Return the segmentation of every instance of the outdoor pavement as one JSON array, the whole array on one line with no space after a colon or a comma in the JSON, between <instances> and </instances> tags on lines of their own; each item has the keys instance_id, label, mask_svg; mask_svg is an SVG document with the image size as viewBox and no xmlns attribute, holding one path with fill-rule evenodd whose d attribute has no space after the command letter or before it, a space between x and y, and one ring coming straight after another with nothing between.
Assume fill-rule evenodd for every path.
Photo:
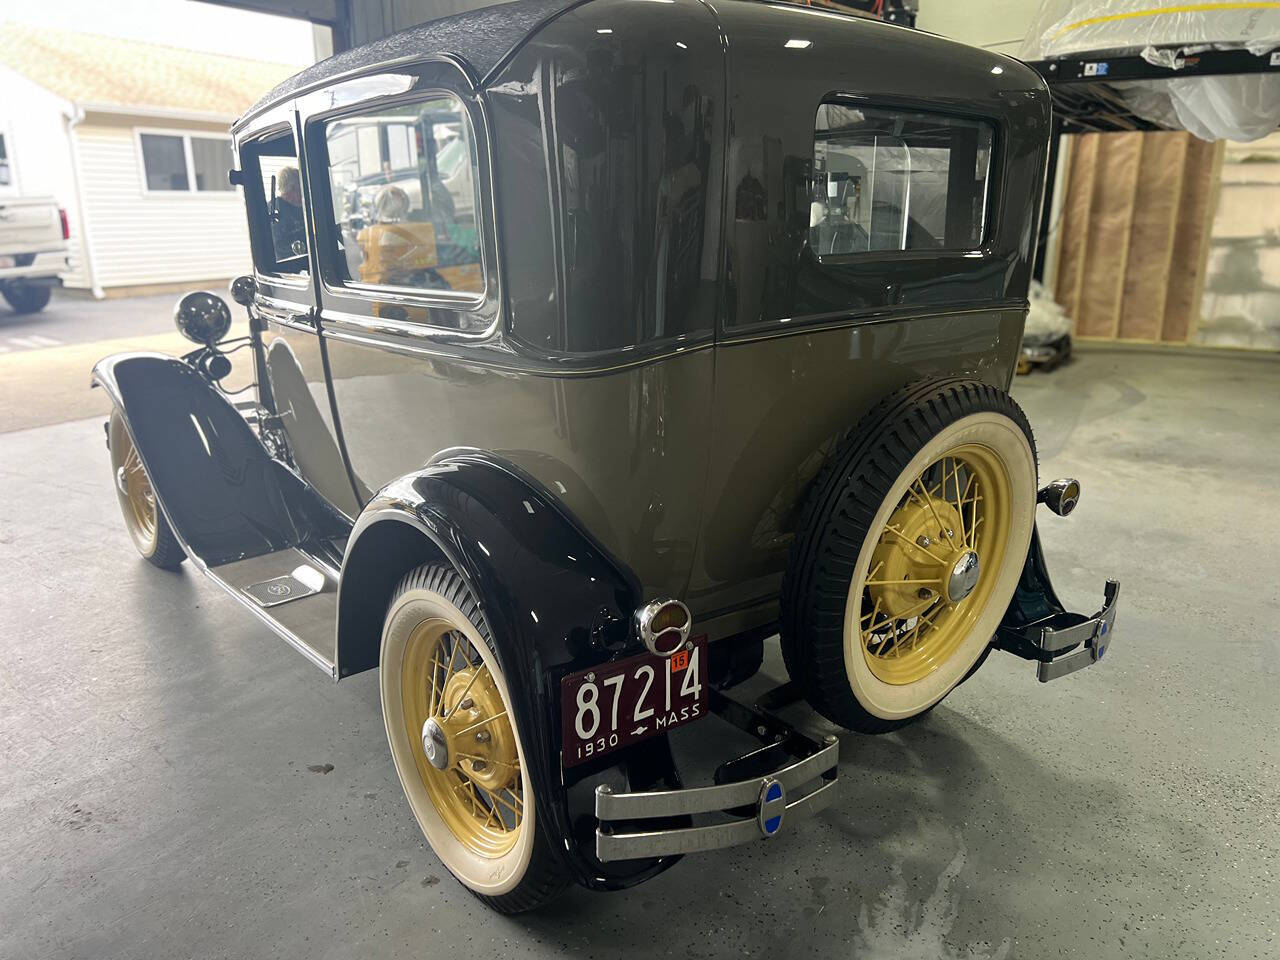
<instances>
[{"instance_id":1,"label":"outdoor pavement","mask_svg":"<svg viewBox=\"0 0 1280 960\"><path fill-rule=\"evenodd\" d=\"M101 390L89 388L91 368L96 361L111 353L137 350L181 354L194 348L173 326L173 309L181 294L170 293L151 296L94 301L82 295L56 290L48 308L35 314L15 315L0 300L0 433L58 423L108 413L111 405ZM242 307L229 302L234 320L231 337L248 335L247 318ZM239 370L227 382L229 386L241 386ZM225 298L225 284L209 286Z\"/></svg>"},{"instance_id":2,"label":"outdoor pavement","mask_svg":"<svg viewBox=\"0 0 1280 960\"><path fill-rule=\"evenodd\" d=\"M1280 365L1272 359L1095 350L1055 373L1019 378L1014 391L1037 429L1043 477L1074 474L1084 482L1082 506L1069 520L1040 516L1055 581L1068 604L1092 612L1108 575L1123 582L1115 641L1102 664L1050 685L1036 684L1032 666L1000 653L922 723L882 738L843 735L840 795L831 809L767 842L693 857L639 889L605 896L577 890L541 913L507 919L488 912L446 873L424 842L404 801L385 745L375 672L335 685L193 570L167 575L137 559L119 518L97 416L0 434L0 826L0 958L405 958L626 957L914 960L965 958L1270 958L1280 955L1280 760L1275 743L1280 687L1280 603L1275 576L1280 538ZM46 350L59 374L87 380L88 361ZM705 764L708 739L685 734L679 746ZM773 645L759 688L784 676Z\"/></svg>"},{"instance_id":3,"label":"outdoor pavement","mask_svg":"<svg viewBox=\"0 0 1280 960\"><path fill-rule=\"evenodd\" d=\"M7 303L0 299L0 355L11 352L80 343L136 337L172 331L173 308L183 293L166 293L144 296L93 300L85 290L54 289L50 303L41 311L29 314L17 314L10 309ZM191 284L190 290L207 289L226 297L227 280Z\"/></svg>"}]
</instances>

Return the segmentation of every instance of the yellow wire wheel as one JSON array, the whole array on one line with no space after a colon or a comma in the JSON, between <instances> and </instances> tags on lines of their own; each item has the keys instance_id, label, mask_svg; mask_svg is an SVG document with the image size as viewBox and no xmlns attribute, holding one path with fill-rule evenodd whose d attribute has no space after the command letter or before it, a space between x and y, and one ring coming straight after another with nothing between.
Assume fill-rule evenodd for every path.
<instances>
[{"instance_id":1,"label":"yellow wire wheel","mask_svg":"<svg viewBox=\"0 0 1280 960\"><path fill-rule=\"evenodd\" d=\"M821 474L803 514L784 588L783 650L788 666L814 706L834 721L864 732L884 732L925 713L963 680L988 647L1016 587L1031 540L1036 496L1036 459L1030 430L1020 409L1003 391L970 380L909 386L880 405L855 429Z\"/></svg>"},{"instance_id":2,"label":"yellow wire wheel","mask_svg":"<svg viewBox=\"0 0 1280 960\"><path fill-rule=\"evenodd\" d=\"M113 410L108 426L108 441L114 485L127 531L141 555L155 565L164 569L175 569L185 557L160 510L151 481L122 416L118 410Z\"/></svg>"},{"instance_id":3,"label":"yellow wire wheel","mask_svg":"<svg viewBox=\"0 0 1280 960\"><path fill-rule=\"evenodd\" d=\"M994 448L971 442L951 449L907 484L906 492L881 529L859 595L852 597L861 647L872 674L887 684L910 684L925 678L955 653L971 630L977 613L987 608L1008 543L1011 502L1009 469Z\"/></svg>"},{"instance_id":4,"label":"yellow wire wheel","mask_svg":"<svg viewBox=\"0 0 1280 960\"><path fill-rule=\"evenodd\" d=\"M428 842L445 866L466 886L504 913L530 909L564 889L560 872L538 840L534 796L528 785L527 765L506 682L478 606L457 574L446 566L426 565L412 572L402 582L389 606L383 632L380 680L384 720L393 759L410 806Z\"/></svg>"}]
</instances>

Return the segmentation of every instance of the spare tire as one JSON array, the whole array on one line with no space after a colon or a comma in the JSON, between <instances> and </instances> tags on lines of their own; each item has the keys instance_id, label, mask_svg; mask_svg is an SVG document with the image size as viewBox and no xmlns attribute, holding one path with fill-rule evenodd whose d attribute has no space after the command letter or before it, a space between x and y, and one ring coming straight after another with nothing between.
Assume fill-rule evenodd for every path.
<instances>
[{"instance_id":1,"label":"spare tire","mask_svg":"<svg viewBox=\"0 0 1280 960\"><path fill-rule=\"evenodd\" d=\"M1037 490L1037 464L1033 435L1023 412L1006 392L975 380L949 380L912 383L882 401L852 430L815 479L800 517L783 587L781 633L784 662L812 706L829 719L851 730L875 733L896 729L930 710L970 673L982 659L1014 592L1032 537Z\"/></svg>"}]
</instances>

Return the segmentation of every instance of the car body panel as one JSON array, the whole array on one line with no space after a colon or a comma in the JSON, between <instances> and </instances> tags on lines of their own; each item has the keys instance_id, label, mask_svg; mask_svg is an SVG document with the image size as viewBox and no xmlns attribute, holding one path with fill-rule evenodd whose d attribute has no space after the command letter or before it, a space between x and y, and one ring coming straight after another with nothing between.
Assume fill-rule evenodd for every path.
<instances>
[{"instance_id":1,"label":"car body panel","mask_svg":"<svg viewBox=\"0 0 1280 960\"><path fill-rule=\"evenodd\" d=\"M0 196L0 255L13 255L49 251L66 251L68 241L63 237L59 209L53 197Z\"/></svg>"},{"instance_id":2,"label":"car body panel","mask_svg":"<svg viewBox=\"0 0 1280 960\"><path fill-rule=\"evenodd\" d=\"M343 523L303 480L271 455L238 410L188 362L161 354L132 353L107 356L94 367L93 380L104 389L121 412L160 505L186 552L207 568L288 549L312 540L346 534Z\"/></svg>"},{"instance_id":3,"label":"car body panel","mask_svg":"<svg viewBox=\"0 0 1280 960\"><path fill-rule=\"evenodd\" d=\"M1004 310L955 311L881 322L806 329L758 339L736 339L717 348L714 430L697 556L686 598L696 616L763 601L776 603L799 512L812 480L838 442L883 398L913 380L966 376L1004 388L1017 352L1023 312L1015 306Z\"/></svg>"},{"instance_id":4,"label":"car body panel","mask_svg":"<svg viewBox=\"0 0 1280 960\"><path fill-rule=\"evenodd\" d=\"M494 649L505 676L532 679L508 685L540 814L550 835L575 839L557 849L574 876L585 885L603 889L632 885L671 865L678 857L603 864L595 857L591 834L580 827L591 815L597 783L634 788L678 787L680 782L665 736L640 742L605 759L561 772L559 737L559 679L567 674L640 650L631 628L631 615L642 597L639 581L563 509L562 502L517 466L488 452L463 452L396 481L374 495L351 534L339 595L337 668L340 677L376 665L384 603L369 574L376 564L362 544L375 543L372 554L382 553L388 541L377 538L389 525L411 528L434 545L477 597L494 641Z\"/></svg>"}]
</instances>

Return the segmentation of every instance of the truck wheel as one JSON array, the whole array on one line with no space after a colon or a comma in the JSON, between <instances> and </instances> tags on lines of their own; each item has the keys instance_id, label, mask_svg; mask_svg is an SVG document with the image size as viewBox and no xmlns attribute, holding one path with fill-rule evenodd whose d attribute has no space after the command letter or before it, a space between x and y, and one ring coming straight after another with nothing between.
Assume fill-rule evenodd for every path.
<instances>
[{"instance_id":1,"label":"truck wheel","mask_svg":"<svg viewBox=\"0 0 1280 960\"><path fill-rule=\"evenodd\" d=\"M119 411L113 409L109 423L108 440L114 484L126 527L140 554L153 565L166 570L176 570L186 557L157 503L151 483Z\"/></svg>"},{"instance_id":2,"label":"truck wheel","mask_svg":"<svg viewBox=\"0 0 1280 960\"><path fill-rule=\"evenodd\" d=\"M815 710L849 729L870 733L892 731L927 712L968 675L986 651L1013 594L1029 548L1037 493L1037 466L1033 435L1022 411L1006 392L976 381L954 380L910 385L883 401L856 427L818 475L802 513L783 588L782 650L789 670Z\"/></svg>"},{"instance_id":3,"label":"truck wheel","mask_svg":"<svg viewBox=\"0 0 1280 960\"><path fill-rule=\"evenodd\" d=\"M538 821L534 795L527 782L525 754L489 629L474 597L453 568L427 563L404 576L390 602L382 635L380 680L383 714L392 756L408 802L428 842L449 871L484 902L502 913L524 912L552 900L568 887L570 879Z\"/></svg>"},{"instance_id":4,"label":"truck wheel","mask_svg":"<svg viewBox=\"0 0 1280 960\"><path fill-rule=\"evenodd\" d=\"M34 313L41 310L49 303L51 295L51 287L43 285L37 285L17 283L11 283L4 286L2 290L5 299L16 313L23 314Z\"/></svg>"}]
</instances>

